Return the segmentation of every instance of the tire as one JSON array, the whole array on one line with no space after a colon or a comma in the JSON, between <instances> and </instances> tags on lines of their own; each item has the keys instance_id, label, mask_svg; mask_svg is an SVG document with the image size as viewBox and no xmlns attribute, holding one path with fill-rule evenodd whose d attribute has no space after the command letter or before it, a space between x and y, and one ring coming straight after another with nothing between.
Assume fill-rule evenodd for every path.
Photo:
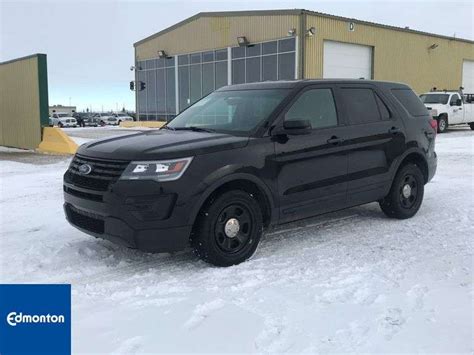
<instances>
[{"instance_id":1,"label":"tire","mask_svg":"<svg viewBox=\"0 0 474 355\"><path fill-rule=\"evenodd\" d=\"M437 128L438 133L444 133L447 131L448 127L448 121L446 116L440 116L438 119L438 130Z\"/></svg>"},{"instance_id":2,"label":"tire","mask_svg":"<svg viewBox=\"0 0 474 355\"><path fill-rule=\"evenodd\" d=\"M470 129L473 130L474 130L474 122L470 122L472 123L469 123Z\"/></svg>"},{"instance_id":3,"label":"tire","mask_svg":"<svg viewBox=\"0 0 474 355\"><path fill-rule=\"evenodd\" d=\"M424 193L424 177L419 167L414 164L409 163L401 167L397 173L393 182L389 194L380 202L380 206L385 215L391 218L404 219L410 218L416 214L422 204ZM406 187L408 184L409 188Z\"/></svg>"},{"instance_id":4,"label":"tire","mask_svg":"<svg viewBox=\"0 0 474 355\"><path fill-rule=\"evenodd\" d=\"M200 212L193 232L191 238L191 244L196 254L203 260L216 266L229 266L238 264L250 258L254 253L257 247L261 237L263 228L263 219L261 210L259 205L255 198L245 191L239 190L234 190L225 192L205 205Z\"/></svg>"},{"instance_id":5,"label":"tire","mask_svg":"<svg viewBox=\"0 0 474 355\"><path fill-rule=\"evenodd\" d=\"M63 124L60 122L59 121L58 126L59 128L63 128Z\"/></svg>"}]
</instances>

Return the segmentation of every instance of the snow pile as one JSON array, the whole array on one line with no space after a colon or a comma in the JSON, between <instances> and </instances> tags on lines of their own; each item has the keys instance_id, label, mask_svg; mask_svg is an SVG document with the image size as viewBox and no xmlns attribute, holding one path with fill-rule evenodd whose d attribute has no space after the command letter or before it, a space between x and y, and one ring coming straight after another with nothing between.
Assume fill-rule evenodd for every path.
<instances>
[{"instance_id":1,"label":"snow pile","mask_svg":"<svg viewBox=\"0 0 474 355\"><path fill-rule=\"evenodd\" d=\"M168 255L145 254L87 236L67 224L62 212L62 175L69 163L69 158L58 158L48 164L27 164L6 160L0 161L0 283L73 283L73 352L131 353L142 352L381 352L473 352L472 291L474 189L474 136L471 131L458 130L437 137L439 168L434 180L426 186L425 200L419 213L413 219L402 221L386 219L375 203L279 227L266 233L256 254L250 261L230 268L214 268L200 261L189 251Z\"/></svg>"}]
</instances>

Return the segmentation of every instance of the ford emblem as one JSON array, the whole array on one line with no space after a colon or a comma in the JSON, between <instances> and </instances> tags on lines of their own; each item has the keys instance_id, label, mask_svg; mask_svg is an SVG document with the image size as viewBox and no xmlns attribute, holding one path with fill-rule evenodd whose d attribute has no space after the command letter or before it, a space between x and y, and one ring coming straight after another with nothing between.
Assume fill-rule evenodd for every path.
<instances>
[{"instance_id":1,"label":"ford emblem","mask_svg":"<svg viewBox=\"0 0 474 355\"><path fill-rule=\"evenodd\" d=\"M81 164L78 169L79 173L85 175L89 174L92 170L92 167L90 165L86 164Z\"/></svg>"}]
</instances>

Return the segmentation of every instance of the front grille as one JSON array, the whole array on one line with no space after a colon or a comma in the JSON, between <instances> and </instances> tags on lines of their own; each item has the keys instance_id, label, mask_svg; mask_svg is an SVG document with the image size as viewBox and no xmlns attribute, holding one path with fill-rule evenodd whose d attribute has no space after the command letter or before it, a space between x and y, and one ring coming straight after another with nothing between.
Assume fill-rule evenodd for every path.
<instances>
[{"instance_id":1,"label":"front grille","mask_svg":"<svg viewBox=\"0 0 474 355\"><path fill-rule=\"evenodd\" d=\"M94 159L77 155L76 155L73 159L65 177L67 182L80 187L100 191L106 191L111 183L116 182L129 163L124 161ZM79 171L79 167L84 164L88 164L92 169L89 174L81 174Z\"/></svg>"},{"instance_id":2,"label":"front grille","mask_svg":"<svg viewBox=\"0 0 474 355\"><path fill-rule=\"evenodd\" d=\"M64 186L64 191L69 194L73 195L77 197L98 202L102 202L103 200L103 196L99 194L94 194L81 191Z\"/></svg>"},{"instance_id":3,"label":"front grille","mask_svg":"<svg viewBox=\"0 0 474 355\"><path fill-rule=\"evenodd\" d=\"M77 209L71 205L67 204L66 209L67 216L71 223L81 228L97 234L104 234L104 221L100 216Z\"/></svg>"}]
</instances>

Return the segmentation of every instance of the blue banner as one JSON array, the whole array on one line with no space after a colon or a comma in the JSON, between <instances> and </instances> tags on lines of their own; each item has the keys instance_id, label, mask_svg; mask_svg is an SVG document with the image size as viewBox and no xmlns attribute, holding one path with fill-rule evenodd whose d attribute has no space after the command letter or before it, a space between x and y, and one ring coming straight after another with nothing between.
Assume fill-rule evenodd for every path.
<instances>
[{"instance_id":1,"label":"blue banner","mask_svg":"<svg viewBox=\"0 0 474 355\"><path fill-rule=\"evenodd\" d=\"M71 354L71 285L52 285L12 284L10 285L0 285L0 354L62 354Z\"/></svg>"}]
</instances>

